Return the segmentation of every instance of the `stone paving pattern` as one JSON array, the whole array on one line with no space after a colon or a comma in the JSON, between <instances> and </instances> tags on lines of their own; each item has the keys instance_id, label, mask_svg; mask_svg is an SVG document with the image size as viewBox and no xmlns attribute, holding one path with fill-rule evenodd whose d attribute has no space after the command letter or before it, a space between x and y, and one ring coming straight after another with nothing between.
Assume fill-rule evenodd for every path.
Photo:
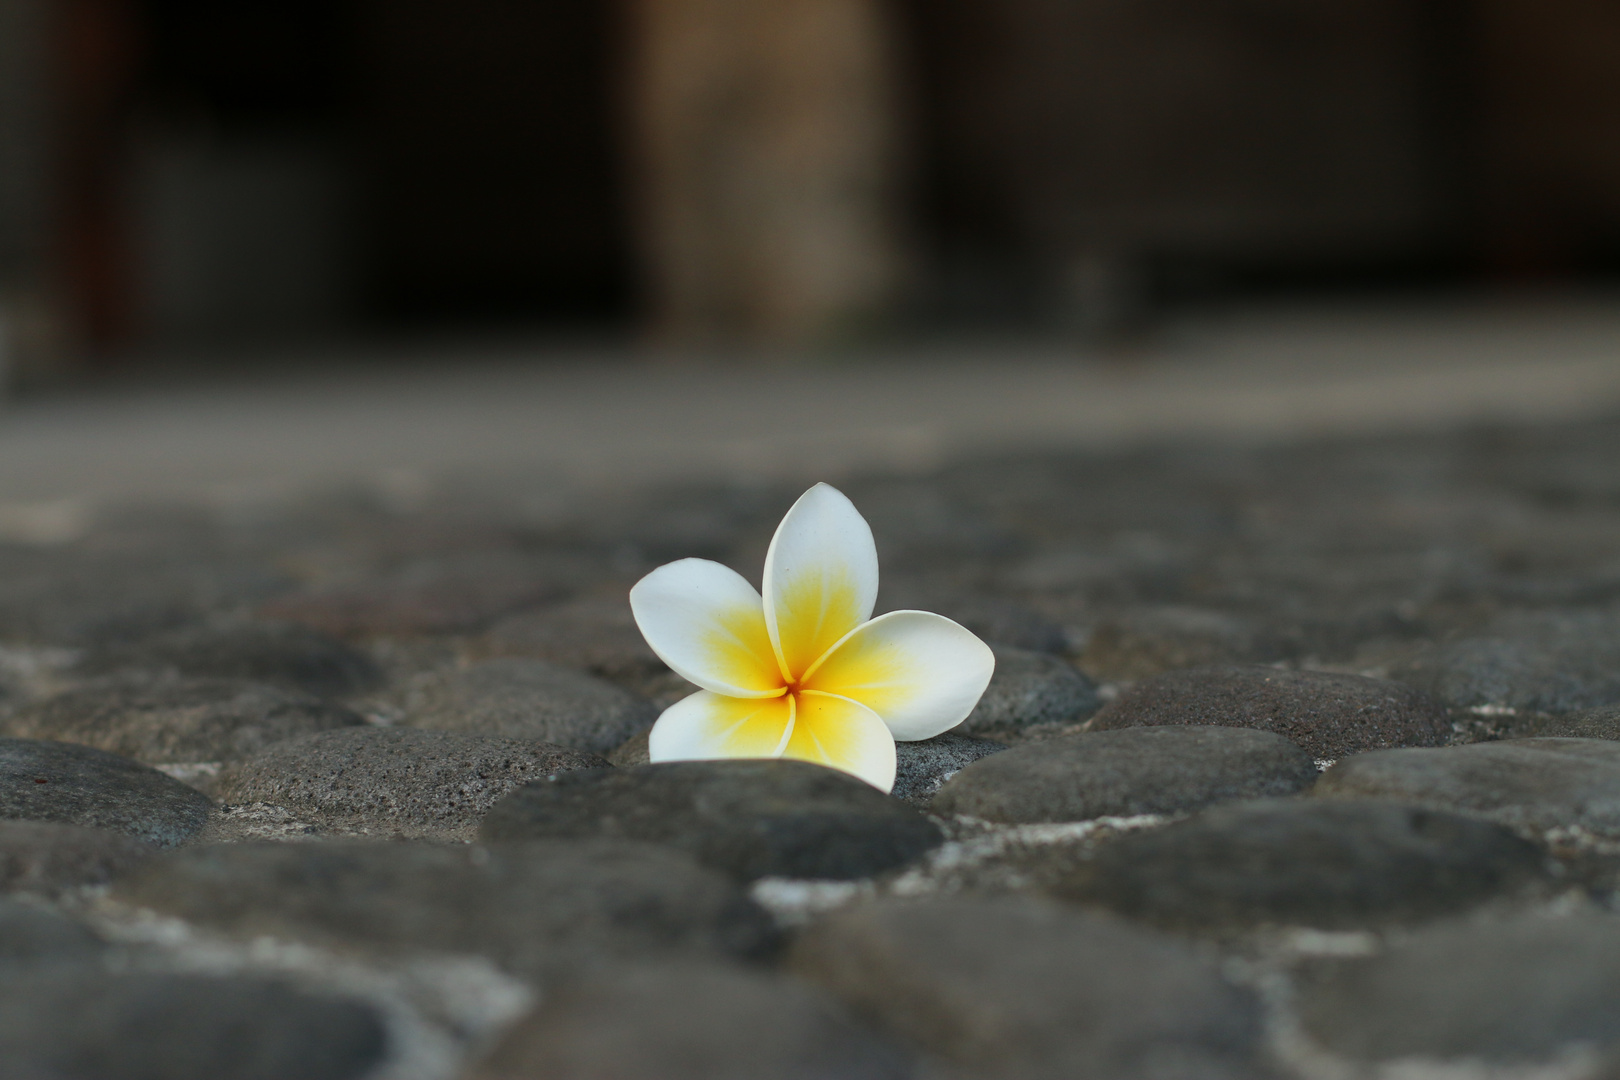
<instances>
[{"instance_id":1,"label":"stone paving pattern","mask_svg":"<svg viewBox=\"0 0 1620 1080\"><path fill-rule=\"evenodd\" d=\"M313 492L249 514L157 503L109 508L75 538L0 548L0 1080L458 1080L760 1080L1398 1080L1608 1080L1620 1070L1620 421L1246 447L1216 442L976 460L925 473L839 479L874 527L882 563L881 609L921 607L957 618L995 647L998 673L974 714L954 733L902 747L895 795L796 761L646 764L646 729L686 689L635 632L624 594L654 565L692 555L755 568L796 487L760 482L614 490L539 514L516 478L398 504L346 487Z\"/></svg>"}]
</instances>

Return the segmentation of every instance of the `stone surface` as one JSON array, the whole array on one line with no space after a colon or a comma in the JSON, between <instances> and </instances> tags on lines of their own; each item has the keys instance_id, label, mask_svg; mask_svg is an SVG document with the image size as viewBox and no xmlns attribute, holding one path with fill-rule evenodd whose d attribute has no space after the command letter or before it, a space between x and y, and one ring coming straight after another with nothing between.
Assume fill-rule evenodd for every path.
<instances>
[{"instance_id":1,"label":"stone surface","mask_svg":"<svg viewBox=\"0 0 1620 1080\"><path fill-rule=\"evenodd\" d=\"M1135 681L1173 670L1280 659L1285 651L1253 621L1229 614L1190 607L1169 605L1127 610L1104 619L1091 629L1076 665L1089 676L1102 682Z\"/></svg>"},{"instance_id":2,"label":"stone surface","mask_svg":"<svg viewBox=\"0 0 1620 1080\"><path fill-rule=\"evenodd\" d=\"M1432 746L1443 742L1450 732L1445 712L1435 702L1402 684L1354 675L1253 666L1204 668L1166 673L1140 683L1100 710L1091 722L1091 730L1182 724L1247 727L1283 735L1318 759L1333 759L1364 751L1401 746Z\"/></svg>"},{"instance_id":3,"label":"stone surface","mask_svg":"<svg viewBox=\"0 0 1620 1080\"><path fill-rule=\"evenodd\" d=\"M1301 976L1298 1006L1306 1031L1321 1044L1348 1058L1377 1061L1399 1058L1464 1059L1523 1064L1548 1061L1582 1044L1611 1047L1620 1042L1620 1017L1613 1005L1620 996L1620 924L1610 917L1539 918L1434 928L1371 958L1313 962Z\"/></svg>"},{"instance_id":4,"label":"stone surface","mask_svg":"<svg viewBox=\"0 0 1620 1080\"><path fill-rule=\"evenodd\" d=\"M482 639L483 648L495 655L533 658L587 671L639 693L662 685L672 674L646 643L634 621L626 595L610 597L587 597L511 615L492 626Z\"/></svg>"},{"instance_id":5,"label":"stone surface","mask_svg":"<svg viewBox=\"0 0 1620 1080\"><path fill-rule=\"evenodd\" d=\"M272 684L318 696L345 696L374 688L381 674L369 656L340 641L301 625L270 622L232 622L223 624L189 627L128 643L106 645L89 653L78 663L79 670L92 676L127 671L205 678L236 679Z\"/></svg>"},{"instance_id":6,"label":"stone surface","mask_svg":"<svg viewBox=\"0 0 1620 1080\"><path fill-rule=\"evenodd\" d=\"M1545 851L1496 825L1466 817L1388 803L1285 799L1267 799L1219 806L1165 827L1128 833L1104 845L1051 889L1060 896L1159 924L1202 931L1222 931L1272 924L1342 929L1414 922L1462 911L1494 898L1529 892L1547 878Z\"/></svg>"},{"instance_id":7,"label":"stone surface","mask_svg":"<svg viewBox=\"0 0 1620 1080\"><path fill-rule=\"evenodd\" d=\"M466 1080L523 1080L534 1076L631 1080L906 1080L914 1075L903 1053L852 1023L832 1001L808 987L783 977L728 967L687 963L629 968L598 975L548 995L537 1012L508 1031L493 1052L466 1076Z\"/></svg>"},{"instance_id":8,"label":"stone surface","mask_svg":"<svg viewBox=\"0 0 1620 1080\"><path fill-rule=\"evenodd\" d=\"M433 676L412 686L402 699L408 725L420 728L464 732L549 743L598 754L612 749L639 731L650 727L658 713L650 703L591 675L538 660L502 657Z\"/></svg>"},{"instance_id":9,"label":"stone surface","mask_svg":"<svg viewBox=\"0 0 1620 1080\"><path fill-rule=\"evenodd\" d=\"M973 764L949 780L930 806L937 813L962 814L991 821L1016 823L1074 821L1103 816L1178 813L1229 800L1296 793L1314 783L1319 775L1310 755L1280 735L1236 728L1178 726L1078 733L1015 747L996 757Z\"/></svg>"},{"instance_id":10,"label":"stone surface","mask_svg":"<svg viewBox=\"0 0 1620 1080\"><path fill-rule=\"evenodd\" d=\"M529 781L569 771L607 766L600 757L551 745L470 734L359 726L280 742L241 764L220 786L219 798L226 803L271 803L336 830L412 837L469 838L486 812L507 792Z\"/></svg>"},{"instance_id":11,"label":"stone surface","mask_svg":"<svg viewBox=\"0 0 1620 1080\"><path fill-rule=\"evenodd\" d=\"M1397 672L1396 676L1424 689L1450 707L1511 709L1554 714L1620 703L1620 612L1575 609L1539 612L1513 612L1495 619L1477 635L1442 645L1432 655L1420 658Z\"/></svg>"},{"instance_id":12,"label":"stone surface","mask_svg":"<svg viewBox=\"0 0 1620 1080\"><path fill-rule=\"evenodd\" d=\"M1259 1012L1249 995L1224 982L1212 964L1179 942L1101 917L1028 900L959 899L865 904L835 914L808 928L790 950L790 969L844 999L856 1014L972 1076L1005 1076L1043 1080L1144 1080L1161 1077L1248 1078L1267 1075L1258 1058Z\"/></svg>"},{"instance_id":13,"label":"stone surface","mask_svg":"<svg viewBox=\"0 0 1620 1080\"><path fill-rule=\"evenodd\" d=\"M518 789L498 803L485 819L478 835L486 841L547 838L613 837L667 844L689 852L701 862L745 879L767 876L846 879L872 875L914 859L944 840L940 830L914 809L847 774L796 760L736 760L670 763L565 774Z\"/></svg>"},{"instance_id":14,"label":"stone surface","mask_svg":"<svg viewBox=\"0 0 1620 1080\"><path fill-rule=\"evenodd\" d=\"M195 835L207 822L211 807L208 797L150 767L92 748L53 741L0 738L0 819L49 822L114 830L162 847L176 846Z\"/></svg>"},{"instance_id":15,"label":"stone surface","mask_svg":"<svg viewBox=\"0 0 1620 1080\"><path fill-rule=\"evenodd\" d=\"M1620 706L1607 706L1554 716L1531 716L1516 726L1513 734L1527 737L1578 738L1620 740Z\"/></svg>"},{"instance_id":16,"label":"stone surface","mask_svg":"<svg viewBox=\"0 0 1620 1080\"><path fill-rule=\"evenodd\" d=\"M75 887L104 884L156 851L152 846L120 832L47 822L0 820L0 891L51 894Z\"/></svg>"},{"instance_id":17,"label":"stone surface","mask_svg":"<svg viewBox=\"0 0 1620 1080\"><path fill-rule=\"evenodd\" d=\"M959 734L1015 733L1032 727L1078 723L1094 713L1101 703L1094 684L1062 657L993 645L997 665L990 683L973 712L953 731Z\"/></svg>"},{"instance_id":18,"label":"stone surface","mask_svg":"<svg viewBox=\"0 0 1620 1080\"><path fill-rule=\"evenodd\" d=\"M298 691L231 679L125 678L100 679L16 710L0 719L0 734L83 744L150 764L230 763L248 757L283 739L363 724L363 718L350 710Z\"/></svg>"},{"instance_id":19,"label":"stone surface","mask_svg":"<svg viewBox=\"0 0 1620 1080\"><path fill-rule=\"evenodd\" d=\"M21 981L25 969L70 965L85 966L98 961L107 946L86 926L55 911L0 898L0 989L8 982ZM4 1062L0 1062L0 1075L6 1075Z\"/></svg>"},{"instance_id":20,"label":"stone surface","mask_svg":"<svg viewBox=\"0 0 1620 1080\"><path fill-rule=\"evenodd\" d=\"M771 947L775 936L768 917L728 879L667 848L619 841L548 841L481 846L331 839L320 843L253 843L200 846L157 858L115 883L116 899L246 938L268 935L388 955L424 950L482 954L511 971L529 975L587 966L606 959L681 953L753 956Z\"/></svg>"},{"instance_id":21,"label":"stone surface","mask_svg":"<svg viewBox=\"0 0 1620 1080\"><path fill-rule=\"evenodd\" d=\"M387 1035L381 1018L370 1008L356 1002L299 991L282 982L260 978L220 978L195 975L127 974L76 971L15 981L0 980L0 1071L19 1080L147 1080L358 1080L379 1063L387 1050Z\"/></svg>"},{"instance_id":22,"label":"stone surface","mask_svg":"<svg viewBox=\"0 0 1620 1080\"><path fill-rule=\"evenodd\" d=\"M1479 814L1509 825L1543 829L1572 825L1608 835L1620 835L1620 742L1589 739L1531 738L1444 748L1383 751L1347 758L1326 771L1313 794L1331 798L1387 798L1444 809Z\"/></svg>"},{"instance_id":23,"label":"stone surface","mask_svg":"<svg viewBox=\"0 0 1620 1080\"><path fill-rule=\"evenodd\" d=\"M897 769L895 783L891 793L894 797L920 804L927 804L950 777L969 764L1007 749L1003 743L960 734L953 731L925 740L896 743Z\"/></svg>"}]
</instances>

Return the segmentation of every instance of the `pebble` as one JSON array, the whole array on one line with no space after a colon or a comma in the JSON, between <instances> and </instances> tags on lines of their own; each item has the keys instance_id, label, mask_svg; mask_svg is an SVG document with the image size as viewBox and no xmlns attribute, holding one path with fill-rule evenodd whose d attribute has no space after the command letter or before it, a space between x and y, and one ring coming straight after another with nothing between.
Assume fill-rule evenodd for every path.
<instances>
[{"instance_id":1,"label":"pebble","mask_svg":"<svg viewBox=\"0 0 1620 1080\"><path fill-rule=\"evenodd\" d=\"M1268 799L1218 806L1162 828L1132 831L1106 844L1050 888L1057 895L1163 925L1197 931L1227 932L1272 924L1335 930L1414 922L1460 912L1497 897L1531 891L1547 874L1544 849L1499 826L1467 817L1389 803L1300 799Z\"/></svg>"},{"instance_id":2,"label":"pebble","mask_svg":"<svg viewBox=\"0 0 1620 1080\"><path fill-rule=\"evenodd\" d=\"M1475 636L1441 645L1432 653L1397 671L1395 676L1420 687L1452 708L1485 708L1547 713L1561 713L1620 703L1620 612L1572 610L1510 613L1496 619Z\"/></svg>"},{"instance_id":3,"label":"pebble","mask_svg":"<svg viewBox=\"0 0 1620 1080\"><path fill-rule=\"evenodd\" d=\"M34 970L45 967L89 965L99 960L107 949L106 944L85 925L54 910L0 897L0 989L8 982L19 981L25 968L31 976ZM6 1076L3 1053L0 1048L0 1076Z\"/></svg>"},{"instance_id":4,"label":"pebble","mask_svg":"<svg viewBox=\"0 0 1620 1080\"><path fill-rule=\"evenodd\" d=\"M917 901L883 901L845 909L809 926L791 948L789 969L841 997L856 1014L968 1076L1016 1077L1020 1080L1152 1080L1162 1077L1238 1080L1265 1074L1258 1061L1259 1016L1253 997L1225 982L1214 965L1178 941L1104 917L1027 899L958 898Z\"/></svg>"},{"instance_id":5,"label":"pebble","mask_svg":"<svg viewBox=\"0 0 1620 1080\"><path fill-rule=\"evenodd\" d=\"M206 795L148 766L94 748L59 742L0 737L0 819L49 822L114 830L164 848L181 844L196 834L207 823L212 806Z\"/></svg>"},{"instance_id":6,"label":"pebble","mask_svg":"<svg viewBox=\"0 0 1620 1080\"><path fill-rule=\"evenodd\" d=\"M0 983L0 1075L21 1080L291 1080L358 1080L378 1065L387 1051L387 1035L381 1018L369 1007L353 1001L305 992L271 978L71 971Z\"/></svg>"},{"instance_id":7,"label":"pebble","mask_svg":"<svg viewBox=\"0 0 1620 1080\"><path fill-rule=\"evenodd\" d=\"M152 846L120 832L40 821L0 820L0 892L23 892L50 895L81 886L102 885L155 852Z\"/></svg>"},{"instance_id":8,"label":"pebble","mask_svg":"<svg viewBox=\"0 0 1620 1080\"><path fill-rule=\"evenodd\" d=\"M776 935L768 916L728 879L665 847L617 841L548 841L480 846L334 839L313 843L262 842L198 846L153 859L114 884L113 898L250 940L265 935L387 955L432 951L480 954L518 974L529 975L589 966L605 959L683 953L752 957L773 947Z\"/></svg>"},{"instance_id":9,"label":"pebble","mask_svg":"<svg viewBox=\"0 0 1620 1080\"><path fill-rule=\"evenodd\" d=\"M650 649L635 622L626 596L586 597L511 615L494 624L484 636L481 646L493 655L532 658L586 671L650 698L672 680L681 682Z\"/></svg>"},{"instance_id":10,"label":"pebble","mask_svg":"<svg viewBox=\"0 0 1620 1080\"><path fill-rule=\"evenodd\" d=\"M462 732L549 743L597 754L611 750L639 731L650 728L658 713L652 704L602 679L541 660L502 657L435 675L412 686L404 698L405 722L417 728Z\"/></svg>"},{"instance_id":11,"label":"pebble","mask_svg":"<svg viewBox=\"0 0 1620 1080\"><path fill-rule=\"evenodd\" d=\"M295 690L232 679L152 679L115 677L89 683L19 708L0 720L0 734L79 743L154 765L188 765L239 761L287 738L364 724L363 719L351 710ZM206 780L212 770L198 774Z\"/></svg>"},{"instance_id":12,"label":"pebble","mask_svg":"<svg viewBox=\"0 0 1620 1080\"><path fill-rule=\"evenodd\" d=\"M1313 793L1322 797L1387 798L1442 809L1483 815L1506 825L1543 830L1572 825L1610 836L1620 836L1620 743L1599 739L1530 738L1441 748L1390 750L1347 758L1326 771Z\"/></svg>"},{"instance_id":13,"label":"pebble","mask_svg":"<svg viewBox=\"0 0 1620 1080\"><path fill-rule=\"evenodd\" d=\"M1092 731L1164 725L1210 725L1268 730L1293 741L1317 759L1333 759L1385 747L1439 745L1451 734L1446 712L1436 702L1400 683L1354 675L1313 671L1290 671L1260 666L1237 666L1170 672L1141 682L1101 709L1090 723Z\"/></svg>"},{"instance_id":14,"label":"pebble","mask_svg":"<svg viewBox=\"0 0 1620 1080\"><path fill-rule=\"evenodd\" d=\"M1008 749L1004 743L957 734L953 730L926 740L896 742L897 767L895 783L891 793L894 797L925 806L949 778L971 763Z\"/></svg>"},{"instance_id":15,"label":"pebble","mask_svg":"<svg viewBox=\"0 0 1620 1080\"><path fill-rule=\"evenodd\" d=\"M959 734L1014 735L1029 728L1075 724L1087 718L1102 704L1094 684L1070 663L1059 656L993 645L996 664L990 683L972 713L953 731Z\"/></svg>"},{"instance_id":16,"label":"pebble","mask_svg":"<svg viewBox=\"0 0 1620 1080\"><path fill-rule=\"evenodd\" d=\"M1310 755L1280 735L1237 728L1177 726L1079 733L1022 745L967 767L946 783L931 805L933 812L1011 823L1075 821L1104 816L1180 813L1235 799L1291 794L1314 784L1319 774Z\"/></svg>"},{"instance_id":17,"label":"pebble","mask_svg":"<svg viewBox=\"0 0 1620 1080\"><path fill-rule=\"evenodd\" d=\"M503 795L522 784L566 771L606 767L606 761L595 755L541 743L470 734L368 726L324 732L274 744L242 764L220 783L219 797L224 803L267 803L282 807L329 830L395 836L469 840L484 815Z\"/></svg>"},{"instance_id":18,"label":"pebble","mask_svg":"<svg viewBox=\"0 0 1620 1080\"><path fill-rule=\"evenodd\" d=\"M233 622L225 624L188 627L132 642L107 645L89 652L79 663L78 671L93 676L127 671L206 678L250 680L322 697L340 697L371 690L382 679L376 664L367 655L330 636L296 624L269 622Z\"/></svg>"},{"instance_id":19,"label":"pebble","mask_svg":"<svg viewBox=\"0 0 1620 1080\"><path fill-rule=\"evenodd\" d=\"M915 1075L904 1053L852 1022L834 1002L812 988L778 975L691 961L658 965L640 965L598 974L550 993L535 1013L512 1027L492 1053L466 1076L465 1080L510 1080L538 1076L568 1078L611 1077L618 1080L908 1080Z\"/></svg>"},{"instance_id":20,"label":"pebble","mask_svg":"<svg viewBox=\"0 0 1620 1080\"><path fill-rule=\"evenodd\" d=\"M1620 706L1607 706L1554 716L1529 716L1517 725L1514 734L1539 737L1602 739L1620 741Z\"/></svg>"},{"instance_id":21,"label":"pebble","mask_svg":"<svg viewBox=\"0 0 1620 1080\"><path fill-rule=\"evenodd\" d=\"M1277 659L1283 651L1278 643L1271 642L1253 620L1210 610L1172 605L1130 608L1099 621L1090 631L1076 665L1090 677L1101 682L1133 682L1172 670Z\"/></svg>"},{"instance_id":22,"label":"pebble","mask_svg":"<svg viewBox=\"0 0 1620 1080\"><path fill-rule=\"evenodd\" d=\"M869 876L909 862L944 841L940 829L915 809L847 774L795 760L729 760L681 762L571 773L522 787L501 800L486 817L478 834L486 841L549 838L611 837L667 844L687 852L704 864L746 880L764 877L852 879Z\"/></svg>"},{"instance_id":23,"label":"pebble","mask_svg":"<svg viewBox=\"0 0 1620 1080\"><path fill-rule=\"evenodd\" d=\"M1551 1060L1584 1046L1613 1047L1620 1042L1620 1018L1613 1004L1620 999L1620 925L1612 917L1584 915L1560 918L1528 918L1475 925L1451 925L1430 929L1373 957L1314 962L1301 974L1297 1006L1306 1031L1320 1044L1345 1057L1371 1062L1407 1058L1522 1066Z\"/></svg>"}]
</instances>

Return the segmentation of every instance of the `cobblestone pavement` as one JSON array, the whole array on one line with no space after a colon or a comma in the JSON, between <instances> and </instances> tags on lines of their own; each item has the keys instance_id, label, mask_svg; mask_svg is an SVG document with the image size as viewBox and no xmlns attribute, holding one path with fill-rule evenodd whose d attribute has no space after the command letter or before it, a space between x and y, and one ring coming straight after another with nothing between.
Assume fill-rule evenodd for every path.
<instances>
[{"instance_id":1,"label":"cobblestone pavement","mask_svg":"<svg viewBox=\"0 0 1620 1080\"><path fill-rule=\"evenodd\" d=\"M557 490L495 469L468 485L325 484L246 503L133 497L84 504L62 528L17 532L0 551L0 1077L439 1080L535 1077L696 1078L1605 1080L1620 1068L1620 419L1599 417L1239 443L1203 435L1128 447L1006 451L848 472L839 483L873 524L883 569L879 610L915 606L955 617L995 647L998 673L975 713L953 733L902 748L896 796L798 762L642 766L657 711L690 690L640 642L624 599L629 584L663 561L700 555L752 573L802 480L761 474Z\"/></svg>"}]
</instances>

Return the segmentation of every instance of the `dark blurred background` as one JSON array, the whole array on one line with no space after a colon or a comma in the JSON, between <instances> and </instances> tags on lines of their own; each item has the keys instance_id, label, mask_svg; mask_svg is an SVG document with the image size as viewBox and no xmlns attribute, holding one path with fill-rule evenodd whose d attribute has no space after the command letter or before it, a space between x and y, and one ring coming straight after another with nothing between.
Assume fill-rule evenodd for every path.
<instances>
[{"instance_id":1,"label":"dark blurred background","mask_svg":"<svg viewBox=\"0 0 1620 1080\"><path fill-rule=\"evenodd\" d=\"M895 335L976 332L1127 338L1178 307L1262 296L1584 288L1620 273L1620 7L1611 0L536 0L0 0L0 329L14 369L28 377L129 365L166 350L447 330L522 328L694 346L812 346Z\"/></svg>"}]
</instances>

